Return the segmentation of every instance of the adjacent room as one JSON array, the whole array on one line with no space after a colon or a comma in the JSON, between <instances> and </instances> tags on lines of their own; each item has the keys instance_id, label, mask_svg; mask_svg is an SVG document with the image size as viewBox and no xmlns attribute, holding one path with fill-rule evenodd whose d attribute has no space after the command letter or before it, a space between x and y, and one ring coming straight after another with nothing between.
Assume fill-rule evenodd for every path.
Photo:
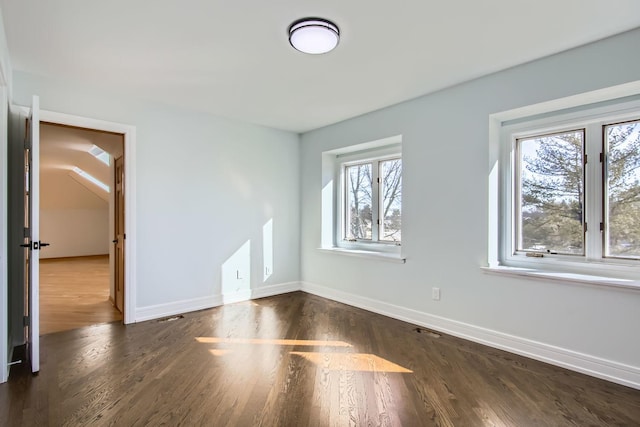
<instances>
[{"instance_id":1,"label":"adjacent room","mask_svg":"<svg viewBox=\"0 0 640 427\"><path fill-rule=\"evenodd\" d=\"M0 0L0 310L0 419L10 425L423 426L640 425L640 164L640 3L634 0L508 1L404 2L400 5L380 1L180 2L51 2Z\"/></svg>"},{"instance_id":2,"label":"adjacent room","mask_svg":"<svg viewBox=\"0 0 640 427\"><path fill-rule=\"evenodd\" d=\"M40 256L40 334L46 334L101 323L122 320L122 296L115 284L112 266L115 241L108 236L115 236L115 200L112 196L116 159L121 159L123 152L122 139L120 135L42 123L40 127L40 213L41 240L49 245L42 248Z\"/></svg>"}]
</instances>

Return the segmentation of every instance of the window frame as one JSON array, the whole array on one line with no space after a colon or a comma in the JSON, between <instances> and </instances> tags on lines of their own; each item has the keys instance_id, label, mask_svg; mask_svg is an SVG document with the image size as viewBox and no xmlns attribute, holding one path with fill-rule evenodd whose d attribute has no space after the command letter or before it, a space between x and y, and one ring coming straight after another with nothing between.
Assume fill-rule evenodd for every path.
<instances>
[{"instance_id":1,"label":"window frame","mask_svg":"<svg viewBox=\"0 0 640 427\"><path fill-rule=\"evenodd\" d=\"M536 269L546 271L626 276L637 273L640 263L639 259L605 257L604 232L600 231L599 223L604 223L605 193L606 178L604 164L600 165L600 153L605 153L604 126L640 119L640 97L636 96L631 99L620 99L593 104L579 105L566 109L550 110L528 116L524 115L500 122L497 132L498 144L498 187L496 196L498 200L497 249L493 263L490 253L490 265ZM583 170L584 200L583 216L587 227L584 240L584 255L556 254L546 253L540 258L527 256L525 251L517 251L518 227L518 187L517 164L518 160L517 140L550 134L585 129L584 152L588 160Z\"/></svg>"},{"instance_id":2,"label":"window frame","mask_svg":"<svg viewBox=\"0 0 640 427\"><path fill-rule=\"evenodd\" d=\"M582 158L584 162L586 151L586 127L571 129L564 129L558 132L525 134L525 136L519 136L514 138L513 146L514 168L512 172L513 193L512 202L512 220L514 224L513 228L512 245L512 252L516 253L519 252L525 253L530 252L542 253L546 255L552 254L548 252L520 249L522 242L522 229L524 228L522 224L522 172L523 168L521 164L521 142L533 139L552 137L558 135L573 133L582 133ZM583 193L582 198L583 210L581 219L583 224L586 223L586 208L587 204L586 195L586 168L583 162L582 175L582 181ZM586 233L583 233L583 245L582 254L558 253L554 253L559 255L585 257L587 252L586 243Z\"/></svg>"},{"instance_id":3,"label":"window frame","mask_svg":"<svg viewBox=\"0 0 640 427\"><path fill-rule=\"evenodd\" d=\"M402 148L400 143L384 147L341 154L337 156L335 164L336 199L334 241L336 247L348 250L358 250L397 254L401 254L401 242L379 240L380 225L375 222L380 211L381 197L381 186L375 181L380 172L380 163L384 161L398 159L402 160ZM346 229L347 184L346 175L346 167L351 166L372 163L372 187L377 189L372 189L372 240L359 239L355 241L350 241L345 239Z\"/></svg>"}]
</instances>

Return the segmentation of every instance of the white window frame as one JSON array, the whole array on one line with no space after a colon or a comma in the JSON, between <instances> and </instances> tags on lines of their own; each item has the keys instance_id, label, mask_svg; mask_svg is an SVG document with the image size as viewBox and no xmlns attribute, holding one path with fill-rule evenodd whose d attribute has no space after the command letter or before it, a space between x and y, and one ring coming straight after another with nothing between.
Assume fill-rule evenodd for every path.
<instances>
[{"instance_id":1,"label":"white window frame","mask_svg":"<svg viewBox=\"0 0 640 427\"><path fill-rule=\"evenodd\" d=\"M397 263L405 263L406 259L401 246L390 243L358 242L346 242L342 240L343 218L341 214L343 207L343 188L341 172L341 167L344 163L382 157L402 157L402 135L394 135L371 141L348 145L322 152L321 205L320 244L318 250L328 253L361 258L366 258Z\"/></svg>"},{"instance_id":2,"label":"white window frame","mask_svg":"<svg viewBox=\"0 0 640 427\"><path fill-rule=\"evenodd\" d=\"M505 113L492 117L492 141L497 160L497 176L490 177L490 188L493 179L494 187L490 189L490 201L498 204L497 215L490 215L489 233L497 233L497 238L490 236L489 267L503 266L534 269L540 271L552 271L626 278L636 278L640 270L640 260L603 257L603 240L599 225L603 220L603 175L599 157L603 145L592 140L602 140L602 125L640 119L640 87L635 87L636 93L628 93L624 96L608 98L605 93L600 98L584 104L577 103L555 110L546 108L528 109L532 114ZM588 159L584 173L584 218L588 225L585 237L585 256L546 254L541 258L526 257L526 252L517 252L516 207L516 139L583 128L586 134L585 151ZM495 147L496 138L498 145L496 154Z\"/></svg>"},{"instance_id":3,"label":"white window frame","mask_svg":"<svg viewBox=\"0 0 640 427\"><path fill-rule=\"evenodd\" d=\"M339 185L336 203L336 217L335 238L336 246L345 249L378 251L376 252L400 253L401 242L379 241L379 225L375 223L379 219L380 205L380 184L376 182L379 175L379 169L380 163L387 160L402 159L402 153L400 143L394 145L369 151L351 153L337 156L336 169L336 181ZM346 220L346 200L347 194L346 167L372 163L372 239L351 241L345 240Z\"/></svg>"}]
</instances>

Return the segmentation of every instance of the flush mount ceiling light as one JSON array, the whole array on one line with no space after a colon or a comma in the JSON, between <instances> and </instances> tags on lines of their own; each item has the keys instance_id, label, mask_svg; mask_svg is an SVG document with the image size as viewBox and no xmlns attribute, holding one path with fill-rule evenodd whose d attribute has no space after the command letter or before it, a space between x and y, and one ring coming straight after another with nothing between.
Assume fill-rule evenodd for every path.
<instances>
[{"instance_id":1,"label":"flush mount ceiling light","mask_svg":"<svg viewBox=\"0 0 640 427\"><path fill-rule=\"evenodd\" d=\"M327 20L320 18L303 18L292 23L289 28L289 39L290 43L296 50L310 54L321 54L326 53L334 49L337 45L339 41L340 35L338 27L333 23Z\"/></svg>"}]
</instances>

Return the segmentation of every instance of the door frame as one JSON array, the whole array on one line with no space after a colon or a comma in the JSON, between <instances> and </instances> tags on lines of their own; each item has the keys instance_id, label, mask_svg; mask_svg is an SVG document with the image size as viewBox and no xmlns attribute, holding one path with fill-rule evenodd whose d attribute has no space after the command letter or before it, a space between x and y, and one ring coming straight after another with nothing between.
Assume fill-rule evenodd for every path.
<instances>
[{"instance_id":1,"label":"door frame","mask_svg":"<svg viewBox=\"0 0 640 427\"><path fill-rule=\"evenodd\" d=\"M69 126L122 134L124 138L124 166L125 180L124 184L125 194L125 228L126 232L125 247L125 267L124 306L123 320L125 324L135 323L136 293L136 203L136 179L135 169L136 161L135 156L136 126L124 124L45 110L40 110L40 123L44 122Z\"/></svg>"},{"instance_id":2,"label":"door frame","mask_svg":"<svg viewBox=\"0 0 640 427\"><path fill-rule=\"evenodd\" d=\"M124 214L126 210L124 198L120 199L121 195L127 194L123 186L119 189L118 180L118 176L122 174L122 186L126 180L126 175L124 169L124 151L123 154L117 158L112 156L113 160L110 165L111 179L110 185L113 190L109 195L109 238L113 239L110 246L110 297L114 306L122 313L124 312L124 286L118 293L118 285L121 278L122 280L122 285L126 285L125 281L124 272L126 272L125 258L120 259L120 254L121 250L126 256L126 251L124 245L125 239L121 239L121 234L117 233L121 230L124 238L126 229L124 222ZM122 277L120 277L120 272L124 268ZM117 249L120 244L120 251Z\"/></svg>"}]
</instances>

